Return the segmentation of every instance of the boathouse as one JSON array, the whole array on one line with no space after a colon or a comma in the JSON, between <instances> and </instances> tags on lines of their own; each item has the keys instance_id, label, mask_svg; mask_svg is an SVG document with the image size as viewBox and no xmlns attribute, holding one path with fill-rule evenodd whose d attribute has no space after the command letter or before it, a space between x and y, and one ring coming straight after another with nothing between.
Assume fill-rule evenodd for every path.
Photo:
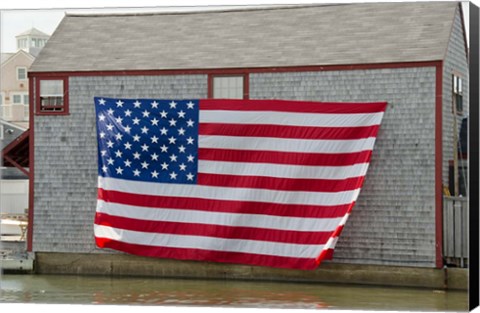
<instances>
[{"instance_id":1,"label":"boathouse","mask_svg":"<svg viewBox=\"0 0 480 313\"><path fill-rule=\"evenodd\" d=\"M421 285L436 286L439 281L429 275L446 264L444 241L444 196L453 175L462 176L456 171L449 171L449 165L458 162L457 143L461 122L468 114L468 53L461 2L406 2L402 3L381 3L295 6L190 12L130 14L67 14L30 68L30 184L28 249L35 254L36 270L43 273L131 274L174 277L247 278L334 281L337 274L322 275L322 270L351 269L366 283L372 273L384 273L383 280L402 270L418 277ZM219 264L142 258L96 248L94 240L93 225L97 196L97 151L94 96L110 97L179 99L204 98L282 99L334 102L388 102L367 176L360 196L338 242L333 259L314 272L273 269L231 264ZM413 284L405 281L398 284Z\"/></svg>"}]
</instances>

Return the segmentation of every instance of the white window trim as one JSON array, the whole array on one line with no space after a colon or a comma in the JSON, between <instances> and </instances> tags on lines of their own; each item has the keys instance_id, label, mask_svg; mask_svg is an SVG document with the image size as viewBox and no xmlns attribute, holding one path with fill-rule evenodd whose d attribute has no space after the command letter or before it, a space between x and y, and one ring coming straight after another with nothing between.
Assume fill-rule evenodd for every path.
<instances>
[{"instance_id":1,"label":"white window trim","mask_svg":"<svg viewBox=\"0 0 480 313\"><path fill-rule=\"evenodd\" d=\"M28 96L28 92L12 92L11 95L11 101L10 101L12 105L26 105L28 104L24 103L25 96ZM17 103L14 102L14 96L20 96L21 98L21 102Z\"/></svg>"},{"instance_id":2,"label":"white window trim","mask_svg":"<svg viewBox=\"0 0 480 313\"><path fill-rule=\"evenodd\" d=\"M22 81L26 81L28 78L28 71L27 67L24 67L20 66L16 68L16 74L17 80ZM19 71L20 69L24 69L25 71L25 78L20 78L19 75Z\"/></svg>"},{"instance_id":3,"label":"white window trim","mask_svg":"<svg viewBox=\"0 0 480 313\"><path fill-rule=\"evenodd\" d=\"M219 95L217 95L217 90L221 93L222 93L222 89L225 87L221 87L219 88L221 89L216 89L216 82L218 83L225 79L232 79L230 78L240 79L241 83L241 88L240 92L241 94L236 97L233 98L236 99L243 99L245 88L244 79L244 75L237 75L233 74L231 75L222 75L214 76L212 82L213 83L212 90L212 97L215 98L224 98L223 96ZM227 91L228 94L231 91Z\"/></svg>"}]
</instances>

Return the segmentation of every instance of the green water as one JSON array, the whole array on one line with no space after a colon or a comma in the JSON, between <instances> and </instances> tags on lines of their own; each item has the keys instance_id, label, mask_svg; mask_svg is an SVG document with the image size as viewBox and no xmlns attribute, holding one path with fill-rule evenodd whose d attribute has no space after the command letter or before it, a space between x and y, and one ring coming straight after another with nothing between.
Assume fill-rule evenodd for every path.
<instances>
[{"instance_id":1,"label":"green water","mask_svg":"<svg viewBox=\"0 0 480 313\"><path fill-rule=\"evenodd\" d=\"M265 282L223 281L147 278L105 277L50 275L7 275L3 274L0 283L0 303L72 304L144 305L174 306L228 307L235 308L333 309L337 310L428 311L467 311L468 292L404 288L392 288L367 286Z\"/></svg>"}]
</instances>

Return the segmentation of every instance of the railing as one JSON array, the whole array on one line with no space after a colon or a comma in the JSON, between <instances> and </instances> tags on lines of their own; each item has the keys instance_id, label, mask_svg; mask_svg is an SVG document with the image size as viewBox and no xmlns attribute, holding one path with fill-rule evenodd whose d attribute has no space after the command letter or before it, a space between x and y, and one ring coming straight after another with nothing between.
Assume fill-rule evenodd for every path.
<instances>
[{"instance_id":1,"label":"railing","mask_svg":"<svg viewBox=\"0 0 480 313\"><path fill-rule=\"evenodd\" d=\"M468 198L460 197L447 197L446 195L443 199L443 248L445 261L448 266L468 267L468 228L469 224L468 213Z\"/></svg>"}]
</instances>

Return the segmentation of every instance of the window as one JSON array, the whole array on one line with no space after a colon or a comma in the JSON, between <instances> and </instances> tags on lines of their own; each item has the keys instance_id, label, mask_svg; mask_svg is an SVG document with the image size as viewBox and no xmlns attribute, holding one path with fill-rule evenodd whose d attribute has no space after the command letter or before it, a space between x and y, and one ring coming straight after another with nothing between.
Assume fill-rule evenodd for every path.
<instances>
[{"instance_id":1,"label":"window","mask_svg":"<svg viewBox=\"0 0 480 313\"><path fill-rule=\"evenodd\" d=\"M236 76L214 76L211 82L212 93L211 96L212 98L235 99L241 99L246 98L245 87L245 81L247 76L241 75Z\"/></svg>"},{"instance_id":2,"label":"window","mask_svg":"<svg viewBox=\"0 0 480 313\"><path fill-rule=\"evenodd\" d=\"M22 96L18 94L14 94L16 95L13 95L13 103L16 104L22 104Z\"/></svg>"},{"instance_id":3,"label":"window","mask_svg":"<svg viewBox=\"0 0 480 313\"><path fill-rule=\"evenodd\" d=\"M463 84L462 78L454 74L452 76L452 84L453 104L453 108L457 114L459 114L463 113L463 91L462 82Z\"/></svg>"},{"instance_id":4,"label":"window","mask_svg":"<svg viewBox=\"0 0 480 313\"><path fill-rule=\"evenodd\" d=\"M61 78L59 79L37 79L37 88L38 92L37 101L37 114L68 114L68 99L67 95L68 85L68 78Z\"/></svg>"},{"instance_id":5,"label":"window","mask_svg":"<svg viewBox=\"0 0 480 313\"><path fill-rule=\"evenodd\" d=\"M13 104L28 104L28 93L26 92L20 92L18 93L12 93L12 96Z\"/></svg>"},{"instance_id":6,"label":"window","mask_svg":"<svg viewBox=\"0 0 480 313\"><path fill-rule=\"evenodd\" d=\"M27 68L25 67L17 67L17 80L26 80L27 78Z\"/></svg>"}]
</instances>

